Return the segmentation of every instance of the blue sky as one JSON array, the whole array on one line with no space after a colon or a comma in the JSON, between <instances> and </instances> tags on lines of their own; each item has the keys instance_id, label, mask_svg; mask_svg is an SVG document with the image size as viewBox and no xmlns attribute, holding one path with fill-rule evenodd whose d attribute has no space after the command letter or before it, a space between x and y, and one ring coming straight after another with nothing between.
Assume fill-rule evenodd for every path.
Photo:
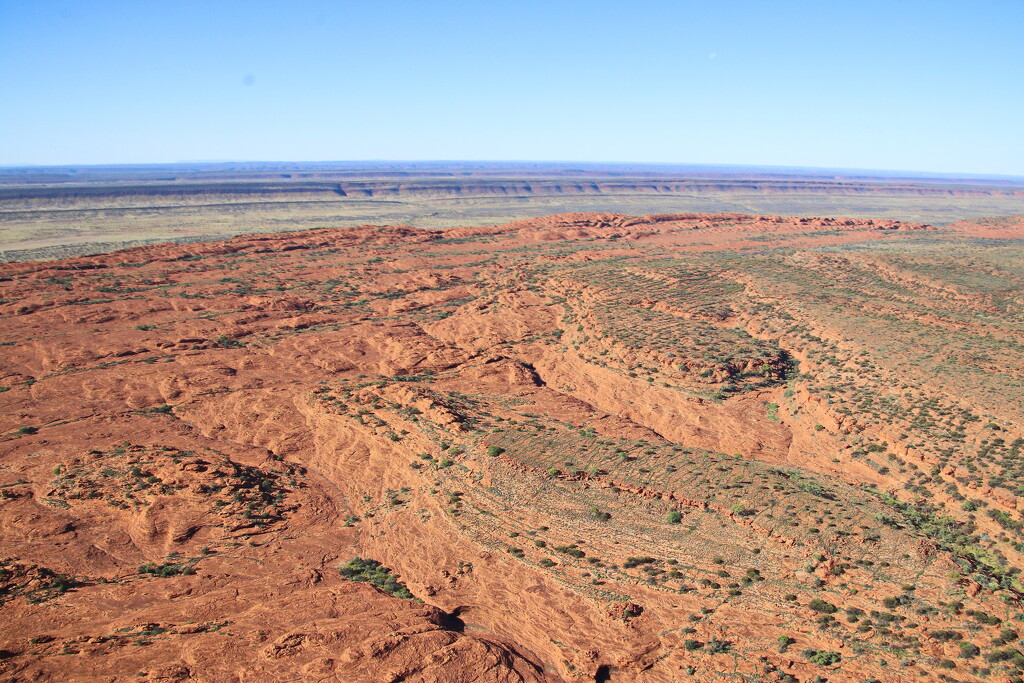
<instances>
[{"instance_id":1,"label":"blue sky","mask_svg":"<svg viewBox=\"0 0 1024 683\"><path fill-rule=\"evenodd\" d=\"M0 165L172 162L182 160L568 160L782 165L1024 175L1024 1L991 1L727 2L557 2L419 2L207 0L203 2L0 0Z\"/></svg>"}]
</instances>

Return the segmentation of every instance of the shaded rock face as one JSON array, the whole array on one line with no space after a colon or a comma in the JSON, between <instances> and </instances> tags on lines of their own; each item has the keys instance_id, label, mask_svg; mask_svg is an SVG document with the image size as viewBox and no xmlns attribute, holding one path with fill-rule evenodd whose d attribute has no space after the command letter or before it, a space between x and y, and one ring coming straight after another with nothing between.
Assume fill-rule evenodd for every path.
<instances>
[{"instance_id":1,"label":"shaded rock face","mask_svg":"<svg viewBox=\"0 0 1024 683\"><path fill-rule=\"evenodd\" d=\"M1024 258L1014 246L1019 218L956 224L943 230L903 222L710 214L652 215L567 214L497 226L434 231L372 226L241 237L217 243L146 247L87 258L0 265L0 674L6 680L668 681L685 680L933 680L953 669L957 680L1011 680L1021 667L1011 632L1022 592L1018 457L1022 451L1020 299ZM373 571L339 573L354 558Z\"/></svg>"}]
</instances>

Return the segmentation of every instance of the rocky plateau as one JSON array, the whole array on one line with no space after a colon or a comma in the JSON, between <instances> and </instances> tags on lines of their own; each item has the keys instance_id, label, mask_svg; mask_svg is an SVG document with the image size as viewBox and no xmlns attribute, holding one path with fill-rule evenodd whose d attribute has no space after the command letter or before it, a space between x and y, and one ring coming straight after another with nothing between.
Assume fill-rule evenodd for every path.
<instances>
[{"instance_id":1,"label":"rocky plateau","mask_svg":"<svg viewBox=\"0 0 1024 683\"><path fill-rule=\"evenodd\" d=\"M87 257L0 264L0 681L428 681L441 683L630 681L1023 681L1024 612L1024 217L978 218L941 227L891 220L705 214L627 215L589 212L446 230L369 226L244 235L222 241L147 246Z\"/></svg>"}]
</instances>

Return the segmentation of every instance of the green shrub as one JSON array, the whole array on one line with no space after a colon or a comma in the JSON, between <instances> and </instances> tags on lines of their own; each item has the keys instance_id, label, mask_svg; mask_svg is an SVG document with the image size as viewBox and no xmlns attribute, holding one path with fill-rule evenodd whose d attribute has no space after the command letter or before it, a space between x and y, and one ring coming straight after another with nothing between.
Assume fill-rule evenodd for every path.
<instances>
[{"instance_id":1,"label":"green shrub","mask_svg":"<svg viewBox=\"0 0 1024 683\"><path fill-rule=\"evenodd\" d=\"M680 524L682 520L682 514L677 510L670 510L667 515L666 521L670 524Z\"/></svg>"},{"instance_id":2,"label":"green shrub","mask_svg":"<svg viewBox=\"0 0 1024 683\"><path fill-rule=\"evenodd\" d=\"M1014 666L1019 668L1024 665L1024 653L1012 648L1006 648L1002 649L996 649L985 655L985 660L990 663L1008 662L1012 662Z\"/></svg>"},{"instance_id":3,"label":"green shrub","mask_svg":"<svg viewBox=\"0 0 1024 683\"><path fill-rule=\"evenodd\" d=\"M43 582L43 587L47 590L62 594L67 592L76 587L82 584L70 576L59 573L53 573L47 580Z\"/></svg>"},{"instance_id":4,"label":"green shrub","mask_svg":"<svg viewBox=\"0 0 1024 683\"><path fill-rule=\"evenodd\" d=\"M622 566L625 568L634 568L646 564L652 564L656 562L656 558L648 556L640 556L636 557L628 557Z\"/></svg>"},{"instance_id":5,"label":"green shrub","mask_svg":"<svg viewBox=\"0 0 1024 683\"><path fill-rule=\"evenodd\" d=\"M838 652L809 649L804 651L804 656L812 663L821 666L831 666L841 661L841 656Z\"/></svg>"},{"instance_id":6,"label":"green shrub","mask_svg":"<svg viewBox=\"0 0 1024 683\"><path fill-rule=\"evenodd\" d=\"M832 614L838 611L838 607L819 598L814 598L808 605L809 608L817 612L827 614Z\"/></svg>"},{"instance_id":7,"label":"green shrub","mask_svg":"<svg viewBox=\"0 0 1024 683\"><path fill-rule=\"evenodd\" d=\"M174 562L167 562L160 564L149 562L140 566L137 571L140 574L147 574L165 578L178 575L191 575L195 573L194 567L190 563Z\"/></svg>"},{"instance_id":8,"label":"green shrub","mask_svg":"<svg viewBox=\"0 0 1024 683\"><path fill-rule=\"evenodd\" d=\"M816 496L824 497L825 491L821 484L815 481L802 479L796 482L796 486L800 489L806 492Z\"/></svg>"},{"instance_id":9,"label":"green shrub","mask_svg":"<svg viewBox=\"0 0 1024 683\"><path fill-rule=\"evenodd\" d=\"M713 654L728 653L731 648L731 643L728 641L724 641L716 639L713 639L707 643L707 650Z\"/></svg>"},{"instance_id":10,"label":"green shrub","mask_svg":"<svg viewBox=\"0 0 1024 683\"><path fill-rule=\"evenodd\" d=\"M934 630L928 635L933 639L938 640L941 642L947 642L957 640L961 640L962 636L959 632L951 630Z\"/></svg>"},{"instance_id":11,"label":"green shrub","mask_svg":"<svg viewBox=\"0 0 1024 683\"><path fill-rule=\"evenodd\" d=\"M230 349L228 348L240 348L244 346L244 343L224 335L221 335L212 342L220 348Z\"/></svg>"},{"instance_id":12,"label":"green shrub","mask_svg":"<svg viewBox=\"0 0 1024 683\"><path fill-rule=\"evenodd\" d=\"M388 568L375 560L357 557L338 568L339 572L343 578L353 581L370 583L385 592L395 597L407 599L414 598L406 586L397 579Z\"/></svg>"},{"instance_id":13,"label":"green shrub","mask_svg":"<svg viewBox=\"0 0 1024 683\"><path fill-rule=\"evenodd\" d=\"M980 649L972 643L968 642L961 642L959 646L960 658L967 659L977 657L980 653Z\"/></svg>"},{"instance_id":14,"label":"green shrub","mask_svg":"<svg viewBox=\"0 0 1024 683\"><path fill-rule=\"evenodd\" d=\"M992 645L998 646L1005 645L1013 642L1018 639L1018 633L1011 628L1004 628L1000 630L1000 635L992 641Z\"/></svg>"},{"instance_id":15,"label":"green shrub","mask_svg":"<svg viewBox=\"0 0 1024 683\"><path fill-rule=\"evenodd\" d=\"M998 617L987 613L975 610L968 610L967 615L972 617L978 622L987 625L996 625L1000 624L1002 620Z\"/></svg>"}]
</instances>

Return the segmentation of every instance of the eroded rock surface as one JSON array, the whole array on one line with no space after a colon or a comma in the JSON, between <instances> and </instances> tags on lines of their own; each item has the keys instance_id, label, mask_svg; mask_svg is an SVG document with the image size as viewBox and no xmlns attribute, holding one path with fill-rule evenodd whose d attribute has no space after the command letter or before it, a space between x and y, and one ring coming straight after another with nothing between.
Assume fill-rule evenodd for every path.
<instances>
[{"instance_id":1,"label":"eroded rock surface","mask_svg":"<svg viewBox=\"0 0 1024 683\"><path fill-rule=\"evenodd\" d=\"M955 224L943 230L904 222L708 214L660 215L568 214L498 226L434 231L369 226L243 237L215 243L145 247L91 257L0 266L0 675L5 680L669 681L692 680L1018 680L1022 548L1021 492L1024 270L1019 218ZM413 600L341 576L338 569L356 557L378 561Z\"/></svg>"}]
</instances>

